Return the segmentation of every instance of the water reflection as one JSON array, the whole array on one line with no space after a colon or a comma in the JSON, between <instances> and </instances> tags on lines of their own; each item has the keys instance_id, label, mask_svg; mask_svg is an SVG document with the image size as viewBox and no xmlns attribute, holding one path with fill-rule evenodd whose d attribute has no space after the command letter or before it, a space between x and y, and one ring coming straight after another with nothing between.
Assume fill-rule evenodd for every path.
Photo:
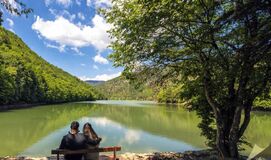
<instances>
[{"instance_id":1,"label":"water reflection","mask_svg":"<svg viewBox=\"0 0 271 160\"><path fill-rule=\"evenodd\" d=\"M125 132L125 135L123 140L125 141L123 142L127 142L129 145L134 144L140 140L141 138L141 134L143 134L139 131L135 130L127 130L129 131Z\"/></svg>"},{"instance_id":2,"label":"water reflection","mask_svg":"<svg viewBox=\"0 0 271 160\"><path fill-rule=\"evenodd\" d=\"M102 140L101 146L107 146L116 145L123 146L122 152L144 152L161 151L159 150L168 151L180 151L189 150L194 149L192 150L198 149L190 145L180 141L177 142L168 138L163 137L154 135L140 130L136 130L127 128L107 118L103 117L97 117L93 118L85 117L78 120L81 127L85 122L90 122L96 131L99 136L103 137L103 142ZM69 125L68 125L54 132L43 138L39 141L19 154L22 155L28 155L37 156L50 155L50 149L57 148L63 135L66 134L69 129Z\"/></svg>"},{"instance_id":3,"label":"water reflection","mask_svg":"<svg viewBox=\"0 0 271 160\"><path fill-rule=\"evenodd\" d=\"M63 135L68 132L70 122L74 120L78 120L82 127L85 122L90 122L98 133L103 139L101 146L121 145L123 149L122 152L140 152L163 151L179 151L206 148L204 144L205 138L200 135L200 131L197 127L199 120L195 113L186 111L182 108L165 106L153 103L133 101L102 101L100 105L99 102L91 103L87 102L45 106L41 107L10 111L0 113L0 128L5 128L5 130L1 130L0 135L1 140L0 151L0 156L11 155L33 155L38 156L49 155L52 148L57 148ZM271 133L269 129L271 125L271 113L253 113L250 125L245 134L248 139L252 144L256 144L262 147L266 146L270 143ZM245 153L249 153L250 149L248 147Z\"/></svg>"},{"instance_id":4,"label":"water reflection","mask_svg":"<svg viewBox=\"0 0 271 160\"><path fill-rule=\"evenodd\" d=\"M0 135L1 142L0 149L0 156L17 155L21 152L38 142L44 137L48 136L51 133L69 124L73 120L78 119L89 114L92 109L91 105L85 104L84 107L73 104L66 104L64 105L51 105L33 108L24 109L18 110L12 110L5 112L0 112L0 126L1 130ZM52 143L48 141L47 143Z\"/></svg>"}]
</instances>

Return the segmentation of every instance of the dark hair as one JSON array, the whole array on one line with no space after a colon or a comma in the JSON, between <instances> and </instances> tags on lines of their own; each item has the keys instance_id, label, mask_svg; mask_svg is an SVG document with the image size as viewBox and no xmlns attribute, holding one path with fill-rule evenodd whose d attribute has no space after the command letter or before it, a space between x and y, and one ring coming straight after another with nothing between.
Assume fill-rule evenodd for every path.
<instances>
[{"instance_id":1,"label":"dark hair","mask_svg":"<svg viewBox=\"0 0 271 160\"><path fill-rule=\"evenodd\" d=\"M72 129L78 130L79 126L79 122L75 121L73 121L70 126L71 130Z\"/></svg>"},{"instance_id":2,"label":"dark hair","mask_svg":"<svg viewBox=\"0 0 271 160\"><path fill-rule=\"evenodd\" d=\"M92 125L88 122L86 123L85 123L83 127L83 132L87 126L90 128L90 131L92 135L96 138L98 138L98 136L92 127Z\"/></svg>"}]
</instances>

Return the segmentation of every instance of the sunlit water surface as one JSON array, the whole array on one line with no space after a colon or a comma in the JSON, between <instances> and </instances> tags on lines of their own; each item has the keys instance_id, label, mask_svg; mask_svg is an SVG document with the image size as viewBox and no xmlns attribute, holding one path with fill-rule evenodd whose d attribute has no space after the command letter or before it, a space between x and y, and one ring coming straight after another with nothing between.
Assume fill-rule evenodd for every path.
<instances>
[{"instance_id":1,"label":"sunlit water surface","mask_svg":"<svg viewBox=\"0 0 271 160\"><path fill-rule=\"evenodd\" d=\"M180 152L188 150L197 150L206 148L205 143L205 138L200 135L200 129L196 128L200 120L194 112L189 112L178 106L168 106L146 101L96 101L94 102L82 102L57 105L50 105L26 109L6 111L7 112L0 112L0 156L13 155L42 156L49 156L51 150L58 147L62 137L68 133L70 122L76 120L80 122L81 128L85 122L90 122L99 136L103 138L101 146L110 146L117 145L122 147L122 152L142 152L165 151L175 151ZM271 113L265 113L257 112L252 114L251 122L246 134L247 139L252 145L256 144L261 147L267 146L271 141ZM248 154L251 148L245 146L246 150L244 153Z\"/></svg>"}]
</instances>

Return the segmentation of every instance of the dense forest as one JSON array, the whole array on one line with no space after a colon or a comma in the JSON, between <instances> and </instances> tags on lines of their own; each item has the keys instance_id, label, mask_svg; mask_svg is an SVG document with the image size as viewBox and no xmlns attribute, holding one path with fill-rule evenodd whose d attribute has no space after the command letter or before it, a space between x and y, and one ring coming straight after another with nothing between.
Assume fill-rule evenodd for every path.
<instances>
[{"instance_id":1,"label":"dense forest","mask_svg":"<svg viewBox=\"0 0 271 160\"><path fill-rule=\"evenodd\" d=\"M125 77L121 76L108 81L98 84L94 86L97 90L99 90L105 99L120 100L118 99L125 100L154 100L156 95L155 91L152 88L145 84L143 85L138 86L138 87L129 82Z\"/></svg>"},{"instance_id":2,"label":"dense forest","mask_svg":"<svg viewBox=\"0 0 271 160\"><path fill-rule=\"evenodd\" d=\"M158 86L143 84L135 84L131 82L123 76L121 76L99 84L93 87L97 88L106 99L110 99L114 100L118 99L135 100L152 100L164 103L185 103L185 102L182 98L182 88L183 90L182 84L176 82L168 81L162 85L156 85ZM270 95L266 94L255 99L254 106L260 107L258 106L265 107L271 107L271 92Z\"/></svg>"},{"instance_id":3,"label":"dense forest","mask_svg":"<svg viewBox=\"0 0 271 160\"><path fill-rule=\"evenodd\" d=\"M50 64L33 52L18 36L0 26L0 105L10 104L33 103L54 103L85 100L93 100L97 98L98 94L93 87L64 71Z\"/></svg>"},{"instance_id":4,"label":"dense forest","mask_svg":"<svg viewBox=\"0 0 271 160\"><path fill-rule=\"evenodd\" d=\"M151 83L145 81L145 83L140 82L136 81L136 82L131 81L124 76L120 76L111 80L95 85L92 85L100 91L104 98L109 99L115 100L119 99L132 100L152 100L160 102L173 103L182 103L180 92L182 87L182 85L168 81L168 82L161 85L155 84L149 84Z\"/></svg>"}]
</instances>

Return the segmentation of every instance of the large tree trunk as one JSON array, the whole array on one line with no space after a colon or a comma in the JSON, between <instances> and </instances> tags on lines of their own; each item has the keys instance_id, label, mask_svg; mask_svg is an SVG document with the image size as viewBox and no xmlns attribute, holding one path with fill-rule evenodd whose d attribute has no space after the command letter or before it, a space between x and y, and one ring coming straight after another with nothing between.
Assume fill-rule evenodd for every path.
<instances>
[{"instance_id":1,"label":"large tree trunk","mask_svg":"<svg viewBox=\"0 0 271 160\"><path fill-rule=\"evenodd\" d=\"M252 107L248 107L248 110L245 110L247 114L240 129L240 127L242 110L244 108L243 105L235 106L236 103L232 103L232 106L228 107L228 109L226 110L222 110L220 106L215 101L211 96L208 90L208 78L205 82L205 95L207 99L208 102L212 108L215 116L216 122L217 131L216 140L216 146L218 150L220 158L220 159L225 160L232 159L230 160L235 160L239 159L238 144L239 140L243 134L243 133L247 126L248 125L250 116L249 115L251 108Z\"/></svg>"},{"instance_id":2,"label":"large tree trunk","mask_svg":"<svg viewBox=\"0 0 271 160\"><path fill-rule=\"evenodd\" d=\"M232 129L233 121L229 120L232 118L230 117L235 117L235 114L231 114L228 120L224 119L218 117L219 121L221 121L221 123L217 123L217 129L216 146L219 152L220 158L221 159L226 160L230 159L232 160L239 159L238 146L237 144L239 140L239 136L238 129L237 127L237 132L233 132ZM227 116L229 115L225 112L220 116L223 117Z\"/></svg>"},{"instance_id":3,"label":"large tree trunk","mask_svg":"<svg viewBox=\"0 0 271 160\"><path fill-rule=\"evenodd\" d=\"M230 160L235 160L239 159L238 145L237 145L239 138L238 139L238 134L225 135L223 132L217 132L216 142L216 146L219 152L220 159L225 160L232 159ZM234 138L236 140L230 140L229 142L230 137Z\"/></svg>"},{"instance_id":4,"label":"large tree trunk","mask_svg":"<svg viewBox=\"0 0 271 160\"><path fill-rule=\"evenodd\" d=\"M223 119L219 117L216 119L218 123L216 124L218 129L217 132L217 136L216 145L218 150L220 154L220 158L223 159L229 159L236 160L240 158L240 156L238 150L238 143L240 139L243 135L249 123L250 119L250 114L252 106L252 101L247 101L244 106L235 107L231 107L236 109L233 113L229 109L227 114L227 112L222 112L220 116L225 118ZM242 110L244 109L245 116L244 114L244 119L241 123L241 118Z\"/></svg>"}]
</instances>

